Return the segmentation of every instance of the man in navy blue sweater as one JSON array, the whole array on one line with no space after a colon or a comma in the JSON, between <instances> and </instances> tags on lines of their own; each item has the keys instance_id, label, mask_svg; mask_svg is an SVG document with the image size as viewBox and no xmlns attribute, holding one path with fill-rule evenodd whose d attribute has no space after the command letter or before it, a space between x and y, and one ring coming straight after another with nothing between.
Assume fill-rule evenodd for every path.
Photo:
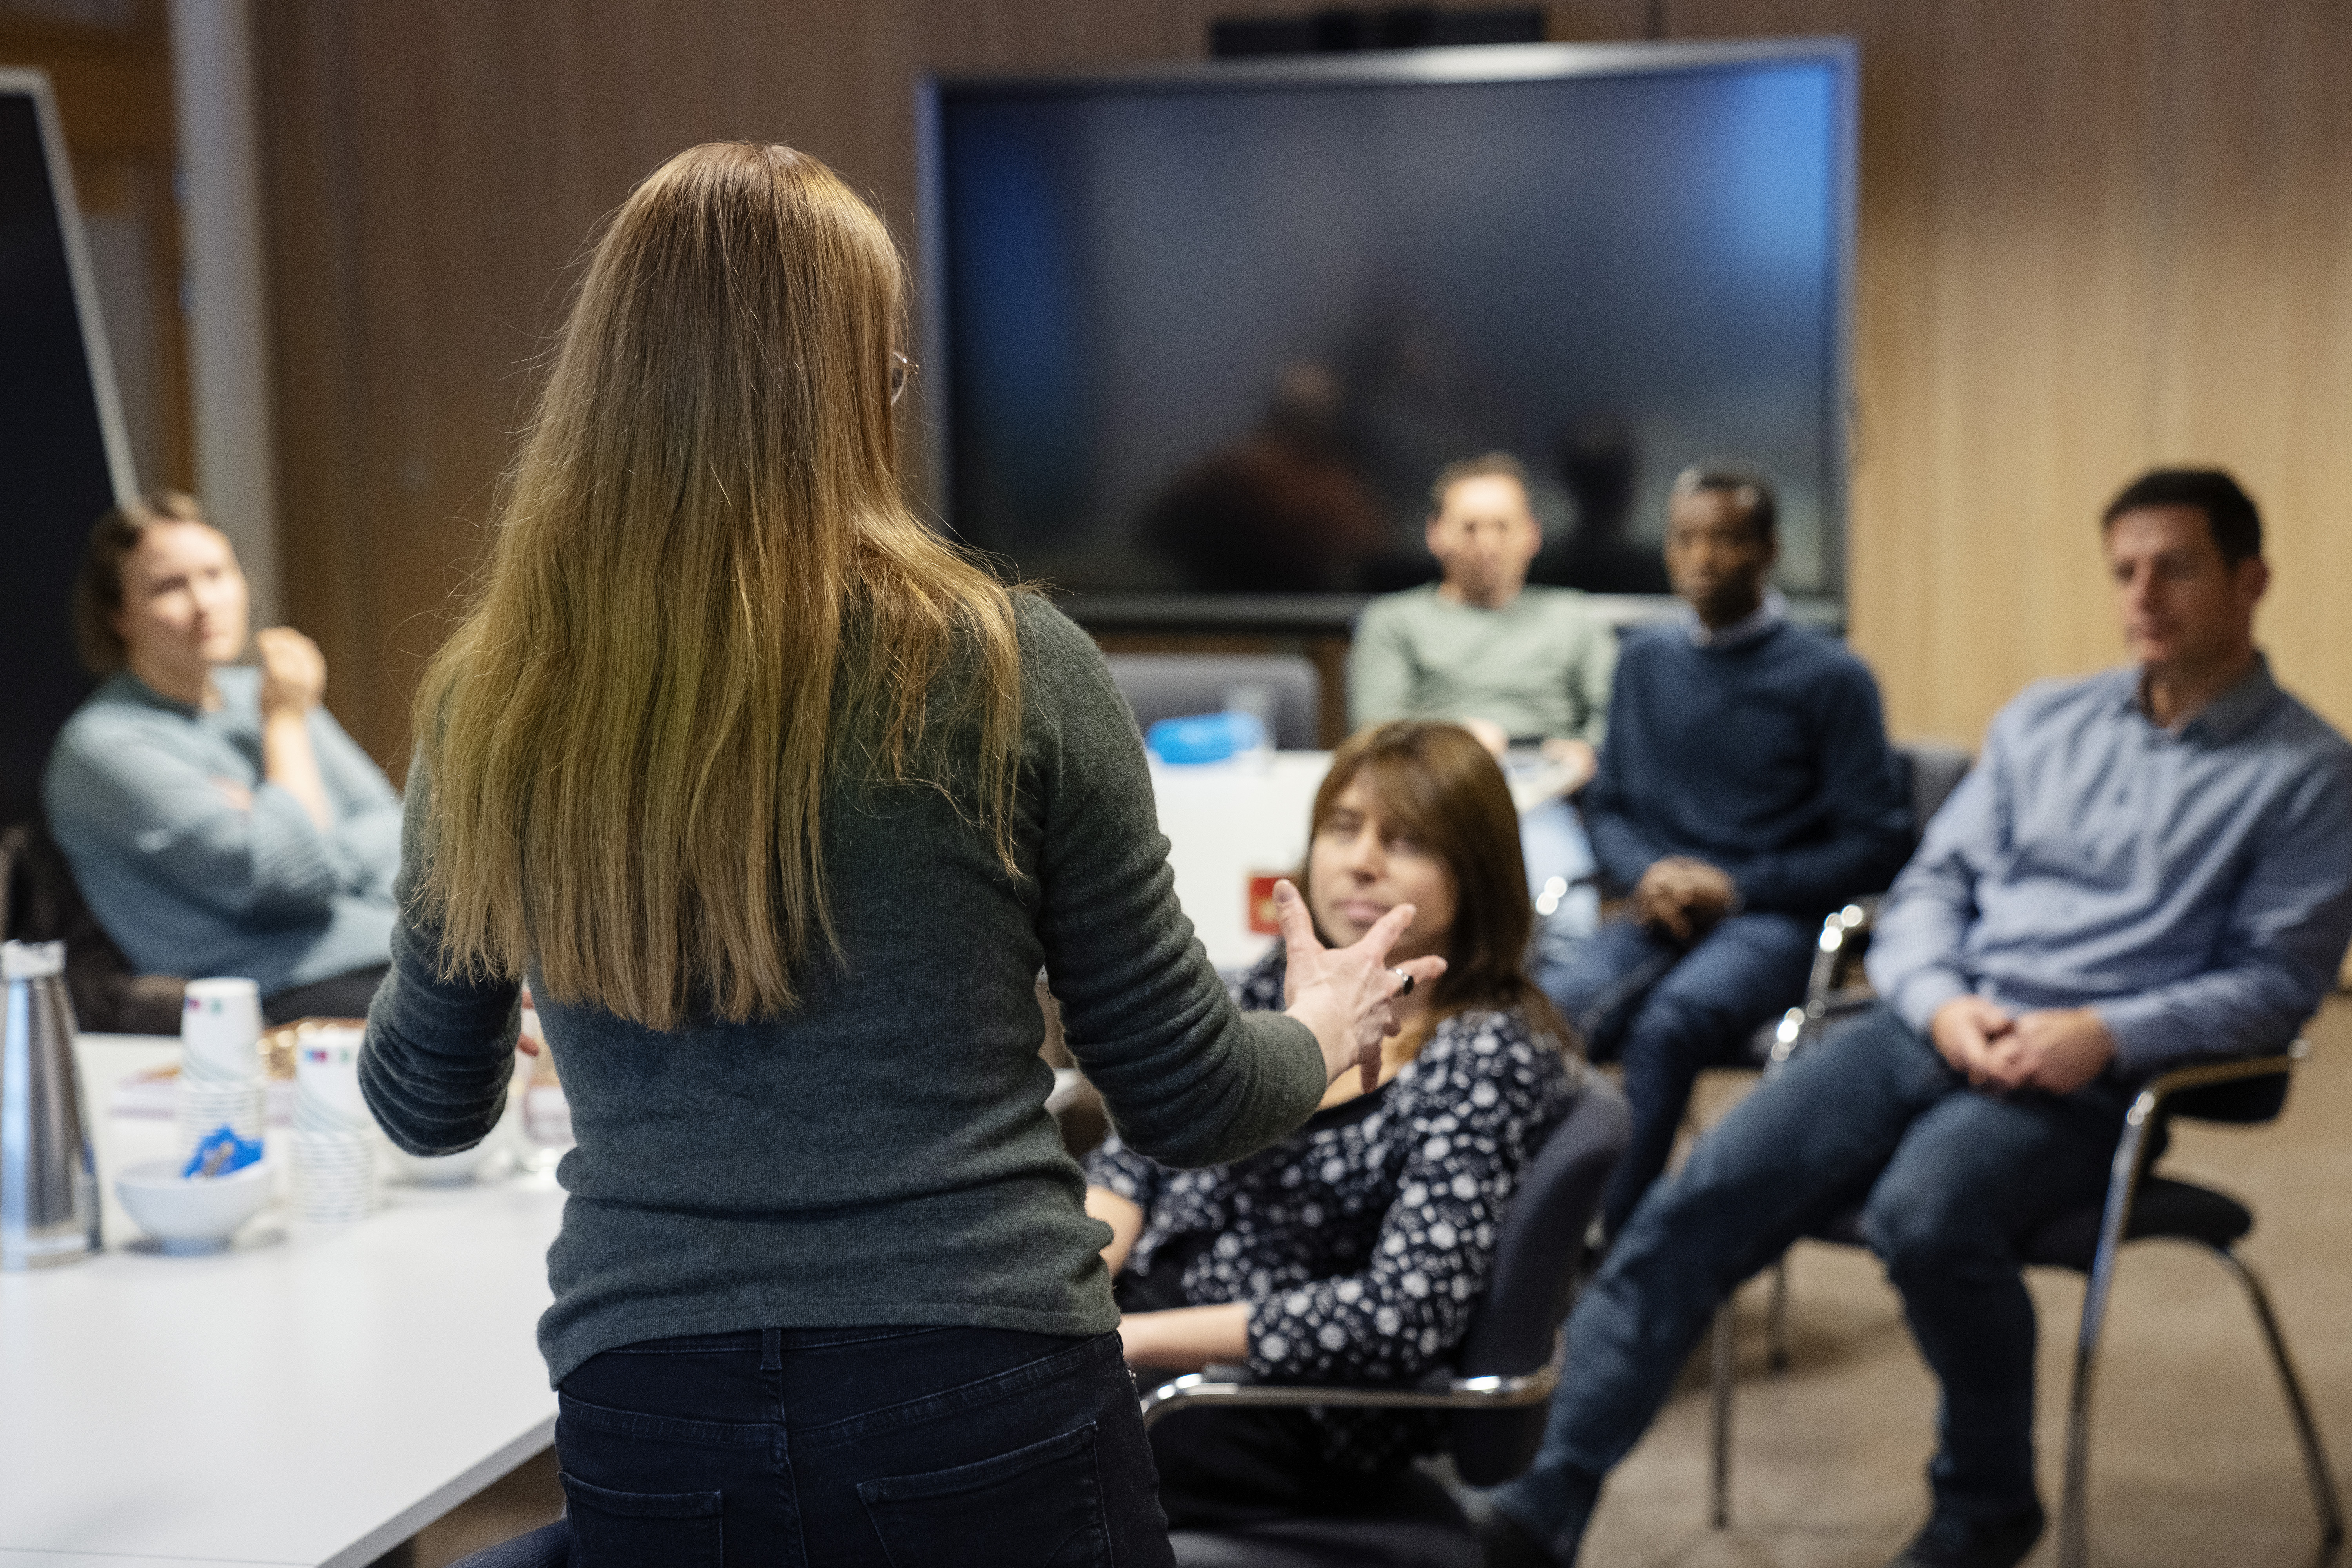
<instances>
[{"instance_id":1,"label":"man in navy blue sweater","mask_svg":"<svg viewBox=\"0 0 2352 1568\"><path fill-rule=\"evenodd\" d=\"M1632 1142L1603 1202L1603 1228L1613 1237L1665 1164L1696 1073L1709 1063L1735 1059L1758 1025L1801 1001L1822 917L1853 896L1884 889L1907 851L1909 816L1885 737L1877 689L1867 668L1837 642L1790 625L1768 579L1778 552L1775 499L1764 479L1727 464L1685 469L1671 490L1665 554L1669 574L1685 605L1678 623L1629 638L1615 672L1610 733L1581 807L1603 872L1630 891L1626 912L1546 979L1547 988L1600 1059L1622 1057L1633 1121Z\"/></svg>"}]
</instances>

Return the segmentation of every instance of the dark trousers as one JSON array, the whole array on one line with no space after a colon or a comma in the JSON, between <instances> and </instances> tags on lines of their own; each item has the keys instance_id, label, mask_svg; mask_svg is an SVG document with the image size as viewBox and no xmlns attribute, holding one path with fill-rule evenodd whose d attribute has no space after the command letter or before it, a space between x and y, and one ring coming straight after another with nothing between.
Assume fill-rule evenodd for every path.
<instances>
[{"instance_id":1,"label":"dark trousers","mask_svg":"<svg viewBox=\"0 0 2352 1568\"><path fill-rule=\"evenodd\" d=\"M1937 1509L1978 1518L2005 1517L2032 1504L2035 1317L2020 1273L2023 1238L2058 1214L2102 1195L2130 1091L2108 1078L2063 1098L2032 1091L2004 1097L1976 1091L1916 1033L1881 1005L1797 1057L1701 1138L1682 1169L1655 1187L1636 1211L1569 1321L1567 1361L1538 1457L1528 1475L1498 1490L1496 1501L1571 1562L1601 1479L1646 1429L1722 1299L1810 1229L1860 1204L1864 1235L1902 1296L1914 1339L1942 1384L1938 1451L1928 1470Z\"/></svg>"},{"instance_id":2,"label":"dark trousers","mask_svg":"<svg viewBox=\"0 0 2352 1568\"><path fill-rule=\"evenodd\" d=\"M575 1540L572 1568L745 1568L759 1565L896 1568L950 1563L1025 1568L1173 1567L1137 1396L1115 1332L1087 1339L966 1327L761 1331L649 1341L591 1357L562 1383L555 1441Z\"/></svg>"},{"instance_id":3,"label":"dark trousers","mask_svg":"<svg viewBox=\"0 0 2352 1568\"><path fill-rule=\"evenodd\" d=\"M1621 1231L1639 1201L1665 1167L1696 1076L1706 1066L1746 1060L1745 1045L1759 1026L1802 1000L1815 945L1818 923L1785 914L1755 912L1729 916L1687 949L1635 921L1612 921L1546 982L1546 990L1581 1035L1593 1060L1622 1060L1633 1125L1627 1152L1612 1176L1602 1205L1603 1228L1612 1237Z\"/></svg>"},{"instance_id":4,"label":"dark trousers","mask_svg":"<svg viewBox=\"0 0 2352 1568\"><path fill-rule=\"evenodd\" d=\"M1299 1518L1419 1518L1429 1504L1408 1459L1385 1471L1358 1469L1328 1458L1324 1435L1304 1409L1179 1409L1150 1429L1160 1502L1172 1531L1223 1531ZM1205 1247L1213 1238L1190 1236L1163 1247L1150 1274L1121 1273L1114 1282L1115 1299L1122 1311L1149 1311L1187 1307L1181 1283L1185 1254ZM1178 1373L1139 1368L1139 1386L1149 1388Z\"/></svg>"}]
</instances>

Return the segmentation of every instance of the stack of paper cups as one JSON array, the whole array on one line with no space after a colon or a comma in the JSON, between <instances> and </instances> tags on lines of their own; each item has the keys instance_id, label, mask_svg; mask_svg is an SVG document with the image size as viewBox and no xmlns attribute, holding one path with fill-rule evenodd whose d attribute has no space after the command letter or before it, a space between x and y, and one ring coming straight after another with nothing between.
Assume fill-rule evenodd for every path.
<instances>
[{"instance_id":1,"label":"stack of paper cups","mask_svg":"<svg viewBox=\"0 0 2352 1568\"><path fill-rule=\"evenodd\" d=\"M295 1047L297 1089L289 1142L293 1156L293 1210L296 1219L315 1223L343 1223L367 1217L378 1207L381 1189L374 1125L360 1093L357 1067L363 1030L330 1027L301 1037Z\"/></svg>"},{"instance_id":2,"label":"stack of paper cups","mask_svg":"<svg viewBox=\"0 0 2352 1568\"><path fill-rule=\"evenodd\" d=\"M257 1044L262 1022L257 984L246 978L205 978L188 983L182 1017L183 1055L177 1091L177 1129L179 1155L184 1159L202 1140L225 1125L240 1138L257 1142L264 1134L263 1065Z\"/></svg>"}]
</instances>

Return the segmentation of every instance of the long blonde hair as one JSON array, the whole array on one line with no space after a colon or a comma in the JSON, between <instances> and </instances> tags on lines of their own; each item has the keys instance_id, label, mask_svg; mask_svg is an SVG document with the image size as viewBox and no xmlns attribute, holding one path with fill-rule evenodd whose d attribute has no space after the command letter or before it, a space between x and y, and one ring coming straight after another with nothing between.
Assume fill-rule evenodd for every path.
<instances>
[{"instance_id":1,"label":"long blonde hair","mask_svg":"<svg viewBox=\"0 0 2352 1568\"><path fill-rule=\"evenodd\" d=\"M1015 876L1010 825L1019 720L1019 658L1010 591L917 520L905 502L891 390L906 294L903 264L879 218L819 160L782 145L710 143L677 154L633 191L595 245L503 494L470 606L423 676L415 714L431 802L420 911L440 925L445 973L510 977L532 959L552 1000L590 1004L659 1030L702 1013L738 1022L795 1006L817 949L836 950L821 845L821 801L837 776L927 784L945 793Z\"/></svg>"}]
</instances>

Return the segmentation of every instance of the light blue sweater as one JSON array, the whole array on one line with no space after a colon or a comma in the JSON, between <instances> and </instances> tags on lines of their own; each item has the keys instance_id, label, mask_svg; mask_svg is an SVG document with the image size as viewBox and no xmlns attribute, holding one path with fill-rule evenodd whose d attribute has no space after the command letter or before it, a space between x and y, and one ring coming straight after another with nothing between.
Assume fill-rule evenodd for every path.
<instances>
[{"instance_id":1,"label":"light blue sweater","mask_svg":"<svg viewBox=\"0 0 2352 1568\"><path fill-rule=\"evenodd\" d=\"M314 710L309 727L334 824L321 832L290 792L262 779L258 669L237 668L215 671L223 708L204 712L159 696L125 670L108 678L69 720L52 750L42 782L48 823L92 911L139 971L190 976L235 975L254 979L264 995L387 962L394 911L391 885L398 866L401 800L382 772L323 709ZM236 805L224 784L251 793L250 809Z\"/></svg>"}]
</instances>

